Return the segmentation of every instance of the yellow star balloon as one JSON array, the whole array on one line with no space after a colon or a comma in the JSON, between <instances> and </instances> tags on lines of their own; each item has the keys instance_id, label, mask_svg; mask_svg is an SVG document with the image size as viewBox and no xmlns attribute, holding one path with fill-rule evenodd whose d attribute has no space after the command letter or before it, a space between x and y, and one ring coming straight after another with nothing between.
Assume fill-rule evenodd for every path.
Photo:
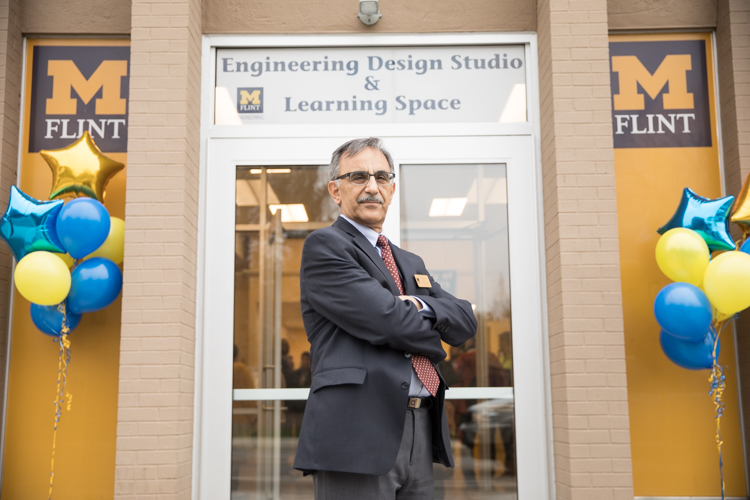
<instances>
[{"instance_id":1,"label":"yellow star balloon","mask_svg":"<svg viewBox=\"0 0 750 500\"><path fill-rule=\"evenodd\" d=\"M736 199L731 210L731 221L739 225L745 235L750 231L750 174L746 179L743 185L740 193Z\"/></svg>"},{"instance_id":2,"label":"yellow star balloon","mask_svg":"<svg viewBox=\"0 0 750 500\"><path fill-rule=\"evenodd\" d=\"M78 197L83 196L94 198L104 204L105 190L110 179L118 172L123 169L125 165L104 155L94 142L87 130L76 142L59 150L41 150L40 153L49 165L52 171L53 179L52 188L49 198L53 199L68 196Z\"/></svg>"}]
</instances>

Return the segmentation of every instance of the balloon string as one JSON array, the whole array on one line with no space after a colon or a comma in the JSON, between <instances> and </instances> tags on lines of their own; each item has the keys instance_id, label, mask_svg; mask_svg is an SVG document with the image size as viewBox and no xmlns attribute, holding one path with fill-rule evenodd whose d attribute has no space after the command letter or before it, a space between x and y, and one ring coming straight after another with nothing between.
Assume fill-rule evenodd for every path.
<instances>
[{"instance_id":1,"label":"balloon string","mask_svg":"<svg viewBox=\"0 0 750 500\"><path fill-rule=\"evenodd\" d=\"M739 250L741 247L745 242L748 237L748 236L747 232L743 232L743 234L741 238L735 243L737 245L736 246L735 250Z\"/></svg>"},{"instance_id":2,"label":"balloon string","mask_svg":"<svg viewBox=\"0 0 750 500\"><path fill-rule=\"evenodd\" d=\"M52 499L54 472L54 462L56 446L56 435L59 422L61 418L64 401L68 367L71 357L70 341L68 335L70 330L68 324L66 312L65 303L61 303L57 309L63 314L61 334L58 339L60 348L58 364L58 368L57 389L54 403L55 407L55 421L53 431L51 465L49 495L48 496L50 500ZM72 400L72 394L69 394L69 399L66 410L70 411Z\"/></svg>"},{"instance_id":3,"label":"balloon string","mask_svg":"<svg viewBox=\"0 0 750 500\"><path fill-rule=\"evenodd\" d=\"M718 363L717 354L720 335L729 322L719 322L724 324L717 330L717 334L715 338L712 355L713 363L712 371L709 378L710 388L709 393L713 398L716 414L716 435L715 439L719 455L719 464L721 487L721 499L725 500L725 486L723 470L723 461L722 448L723 442L721 436L721 420L725 407L723 400L723 395L725 388L725 375L723 371L723 367Z\"/></svg>"}]
</instances>

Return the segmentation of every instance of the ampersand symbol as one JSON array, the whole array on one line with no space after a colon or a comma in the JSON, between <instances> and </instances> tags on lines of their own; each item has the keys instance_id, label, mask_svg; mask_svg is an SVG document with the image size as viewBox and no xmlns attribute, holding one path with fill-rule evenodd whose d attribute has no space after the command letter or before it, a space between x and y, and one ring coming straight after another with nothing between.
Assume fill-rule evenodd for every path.
<instances>
[{"instance_id":1,"label":"ampersand symbol","mask_svg":"<svg viewBox=\"0 0 750 500\"><path fill-rule=\"evenodd\" d=\"M374 80L372 76L366 76L365 90L379 90L378 85L379 80Z\"/></svg>"}]
</instances>

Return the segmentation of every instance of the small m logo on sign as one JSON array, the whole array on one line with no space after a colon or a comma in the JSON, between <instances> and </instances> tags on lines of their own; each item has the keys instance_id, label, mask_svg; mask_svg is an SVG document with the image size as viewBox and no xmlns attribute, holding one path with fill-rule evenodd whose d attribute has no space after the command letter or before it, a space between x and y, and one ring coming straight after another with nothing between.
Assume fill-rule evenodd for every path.
<instances>
[{"instance_id":1,"label":"small m logo on sign","mask_svg":"<svg viewBox=\"0 0 750 500\"><path fill-rule=\"evenodd\" d=\"M263 88L238 88L237 109L238 113L263 113Z\"/></svg>"}]
</instances>

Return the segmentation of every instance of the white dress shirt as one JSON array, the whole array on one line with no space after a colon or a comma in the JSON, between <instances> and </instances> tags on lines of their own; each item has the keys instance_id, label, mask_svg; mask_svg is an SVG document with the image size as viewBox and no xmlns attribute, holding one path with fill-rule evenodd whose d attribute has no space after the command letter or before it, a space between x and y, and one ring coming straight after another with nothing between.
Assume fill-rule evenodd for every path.
<instances>
[{"instance_id":1,"label":"white dress shirt","mask_svg":"<svg viewBox=\"0 0 750 500\"><path fill-rule=\"evenodd\" d=\"M382 259L382 251L381 247L377 246L377 238L381 234L369 227L360 224L342 214L340 216L355 227L375 248ZM428 397L431 395L419 379L413 367L412 369L409 391L409 397ZM423 301L417 296L411 296L421 303L420 313L424 316L430 318L436 318L435 314L428 304Z\"/></svg>"}]
</instances>

